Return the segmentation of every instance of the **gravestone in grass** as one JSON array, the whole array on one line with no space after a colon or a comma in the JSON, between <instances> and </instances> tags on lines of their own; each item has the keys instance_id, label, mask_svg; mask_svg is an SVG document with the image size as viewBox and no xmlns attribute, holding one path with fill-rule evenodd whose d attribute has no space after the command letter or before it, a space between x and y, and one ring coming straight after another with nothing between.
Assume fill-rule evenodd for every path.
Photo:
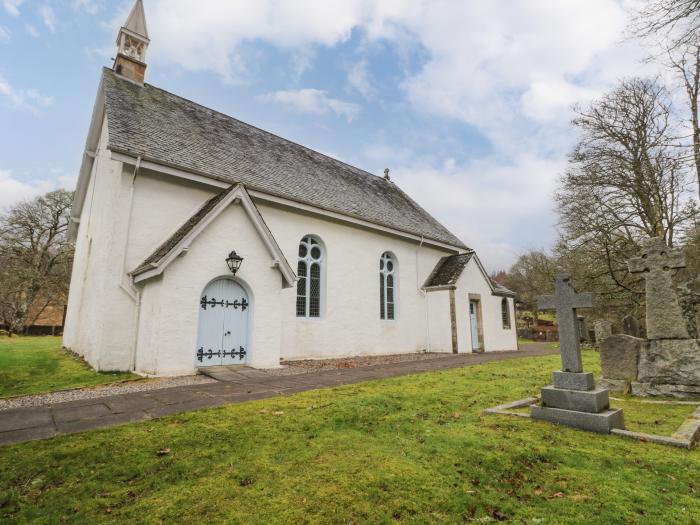
<instances>
[{"instance_id":1,"label":"gravestone in grass","mask_svg":"<svg viewBox=\"0 0 700 525\"><path fill-rule=\"evenodd\" d=\"M571 276L567 274L560 274L555 277L555 295L540 297L538 305L540 310L555 310L557 315L561 353L562 370L553 372L553 385L541 388L542 405L532 405L531 410L532 417L596 432L609 433L612 428L624 428L622 409L611 410L609 406L609 395L607 389L595 387L592 373L583 371L580 343L579 324L576 311L580 308L589 308L593 306L593 295L589 293L576 293L571 283Z\"/></svg>"},{"instance_id":2,"label":"gravestone in grass","mask_svg":"<svg viewBox=\"0 0 700 525\"><path fill-rule=\"evenodd\" d=\"M672 339L690 339L685 319L678 298L672 278L671 270L685 267L685 259L682 251L668 247L662 238L650 238L644 244L644 248L640 256L628 261L629 271L633 274L639 274L645 279L646 287L646 309L647 339L651 340Z\"/></svg>"}]
</instances>

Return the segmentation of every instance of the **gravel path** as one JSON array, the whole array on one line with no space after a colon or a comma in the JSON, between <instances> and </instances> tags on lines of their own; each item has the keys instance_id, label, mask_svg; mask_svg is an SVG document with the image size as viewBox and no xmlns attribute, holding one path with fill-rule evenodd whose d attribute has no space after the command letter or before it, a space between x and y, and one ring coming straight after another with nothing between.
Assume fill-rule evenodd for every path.
<instances>
[{"instance_id":1,"label":"gravel path","mask_svg":"<svg viewBox=\"0 0 700 525\"><path fill-rule=\"evenodd\" d=\"M0 399L0 411L24 407L35 407L49 405L64 402L98 398L129 393L149 391L180 386L196 385L217 382L213 379L201 375L191 376L160 378L152 378L82 389L76 389L4 399Z\"/></svg>"},{"instance_id":2,"label":"gravel path","mask_svg":"<svg viewBox=\"0 0 700 525\"><path fill-rule=\"evenodd\" d=\"M330 359L320 360L308 360L286 361L282 362L283 368L271 369L265 369L266 373L273 376L281 376L305 374L313 373L318 371L327 370L349 369L377 365L419 361L449 357L454 355L450 353L421 353L399 354L376 356L364 356L349 358Z\"/></svg>"}]
</instances>

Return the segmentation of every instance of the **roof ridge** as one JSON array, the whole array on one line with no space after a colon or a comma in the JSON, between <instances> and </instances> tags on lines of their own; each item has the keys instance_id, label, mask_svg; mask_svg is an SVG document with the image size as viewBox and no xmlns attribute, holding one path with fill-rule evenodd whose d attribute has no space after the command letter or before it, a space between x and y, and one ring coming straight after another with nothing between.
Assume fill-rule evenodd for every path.
<instances>
[{"instance_id":1,"label":"roof ridge","mask_svg":"<svg viewBox=\"0 0 700 525\"><path fill-rule=\"evenodd\" d=\"M231 119L285 142L304 149L316 155L319 155L357 171L364 175L373 177L391 184L391 182L385 180L382 175L377 175L366 170L353 165L347 162L327 154L318 151L302 144L289 139L232 116L223 112L204 105L193 100L165 89L146 82L142 87L148 87L162 92L179 99L217 115L221 115L227 119ZM111 73L116 77L116 75L113 70L107 67L103 67L103 71Z\"/></svg>"},{"instance_id":2,"label":"roof ridge","mask_svg":"<svg viewBox=\"0 0 700 525\"><path fill-rule=\"evenodd\" d=\"M108 68L103 68L102 77L105 81L107 113L117 124L110 136L110 149L140 155L144 158L227 182L240 182L258 190L388 227L464 250L467 246L396 184L348 163L151 84L134 87L133 83L121 78Z\"/></svg>"}]
</instances>

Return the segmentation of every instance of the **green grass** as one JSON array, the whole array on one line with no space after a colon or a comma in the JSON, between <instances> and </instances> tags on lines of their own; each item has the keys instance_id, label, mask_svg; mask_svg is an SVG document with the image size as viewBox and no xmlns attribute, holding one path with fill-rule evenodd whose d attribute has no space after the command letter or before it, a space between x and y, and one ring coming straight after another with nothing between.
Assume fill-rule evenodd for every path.
<instances>
[{"instance_id":1,"label":"green grass","mask_svg":"<svg viewBox=\"0 0 700 525\"><path fill-rule=\"evenodd\" d=\"M531 339L528 339L520 337L518 337L517 341L520 346L532 344L534 344L537 342Z\"/></svg>"},{"instance_id":2,"label":"green grass","mask_svg":"<svg viewBox=\"0 0 700 525\"><path fill-rule=\"evenodd\" d=\"M546 344L546 348L553 349L557 349L560 347L559 342L551 342L547 343L519 337L518 340L518 345L522 347L533 344L540 343Z\"/></svg>"},{"instance_id":3,"label":"green grass","mask_svg":"<svg viewBox=\"0 0 700 525\"><path fill-rule=\"evenodd\" d=\"M98 373L93 370L82 360L61 347L61 339L57 337L0 337L0 398L41 393L72 388L92 386L139 378L129 373Z\"/></svg>"},{"instance_id":4,"label":"green grass","mask_svg":"<svg viewBox=\"0 0 700 525\"><path fill-rule=\"evenodd\" d=\"M496 522L551 524L697 523L700 518L700 453L596 434L510 416L481 415L485 408L532 395L547 382L560 359L556 356L498 362L449 371L396 378L201 411L108 429L0 448L0 519L21 523L243 523L247 524L306 523L433 523ZM647 405L645 419L666 417L666 405ZM598 371L596 352L584 352L587 370Z\"/></svg>"}]
</instances>

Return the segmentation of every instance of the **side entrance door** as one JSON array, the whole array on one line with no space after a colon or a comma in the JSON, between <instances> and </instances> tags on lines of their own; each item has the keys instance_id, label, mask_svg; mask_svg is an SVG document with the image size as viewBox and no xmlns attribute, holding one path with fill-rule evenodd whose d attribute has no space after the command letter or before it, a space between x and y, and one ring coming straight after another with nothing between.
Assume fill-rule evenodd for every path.
<instances>
[{"instance_id":1,"label":"side entrance door","mask_svg":"<svg viewBox=\"0 0 700 525\"><path fill-rule=\"evenodd\" d=\"M245 364L248 353L247 349L248 323L250 307L247 293L238 283L229 279L219 279L209 284L202 293L199 304L199 313L198 339L195 357L196 367L238 364Z\"/></svg>"},{"instance_id":2,"label":"side entrance door","mask_svg":"<svg viewBox=\"0 0 700 525\"><path fill-rule=\"evenodd\" d=\"M469 306L470 319L471 333L472 347L473 351L481 351L481 343L479 335L480 331L479 328L478 301L470 301Z\"/></svg>"}]
</instances>

